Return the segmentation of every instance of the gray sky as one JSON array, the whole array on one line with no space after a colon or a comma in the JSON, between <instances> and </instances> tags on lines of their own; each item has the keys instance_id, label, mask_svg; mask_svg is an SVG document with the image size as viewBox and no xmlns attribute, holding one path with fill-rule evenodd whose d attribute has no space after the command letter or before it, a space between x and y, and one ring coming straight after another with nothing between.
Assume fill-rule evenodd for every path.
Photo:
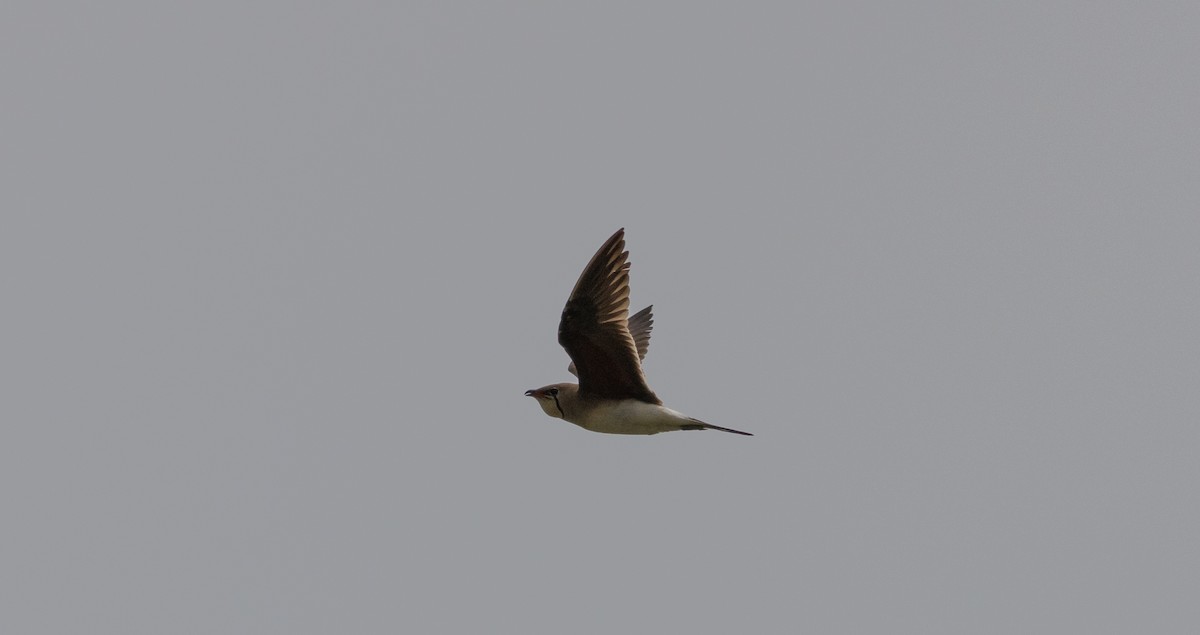
<instances>
[{"instance_id":1,"label":"gray sky","mask_svg":"<svg viewBox=\"0 0 1200 635\"><path fill-rule=\"evenodd\" d=\"M1200 627L1200 329L1200 6L1195 3L830 3L820 6L612 3L58 3L13 2L0 9L2 360L0 364L0 632L53 633L1193 633ZM523 390L569 378L554 332L563 302L591 253L619 226L628 228L634 309L653 302L658 320L645 372L668 406L757 437L695 432L630 438L593 434L544 415Z\"/></svg>"}]
</instances>

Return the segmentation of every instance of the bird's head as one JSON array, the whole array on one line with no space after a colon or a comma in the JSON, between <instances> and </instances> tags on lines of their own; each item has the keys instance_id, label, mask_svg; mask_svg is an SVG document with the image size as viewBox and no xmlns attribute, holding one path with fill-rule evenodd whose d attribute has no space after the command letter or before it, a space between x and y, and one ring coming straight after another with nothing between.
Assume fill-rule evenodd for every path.
<instances>
[{"instance_id":1,"label":"bird's head","mask_svg":"<svg viewBox=\"0 0 1200 635\"><path fill-rule=\"evenodd\" d=\"M576 384L561 383L563 384L553 384L536 389L526 390L525 395L536 399L539 405L547 415L558 418L565 418L565 409L573 400L578 389Z\"/></svg>"}]
</instances>

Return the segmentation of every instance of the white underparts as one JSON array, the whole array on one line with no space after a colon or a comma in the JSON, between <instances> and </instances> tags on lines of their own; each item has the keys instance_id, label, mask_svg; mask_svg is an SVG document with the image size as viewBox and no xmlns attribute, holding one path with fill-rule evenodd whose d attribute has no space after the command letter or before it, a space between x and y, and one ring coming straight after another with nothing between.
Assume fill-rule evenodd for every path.
<instances>
[{"instance_id":1,"label":"white underparts","mask_svg":"<svg viewBox=\"0 0 1200 635\"><path fill-rule=\"evenodd\" d=\"M568 417L567 420L591 431L615 434L655 434L661 432L680 430L685 425L696 422L683 414L660 405L630 399L620 401L602 402L589 407L582 417Z\"/></svg>"}]
</instances>

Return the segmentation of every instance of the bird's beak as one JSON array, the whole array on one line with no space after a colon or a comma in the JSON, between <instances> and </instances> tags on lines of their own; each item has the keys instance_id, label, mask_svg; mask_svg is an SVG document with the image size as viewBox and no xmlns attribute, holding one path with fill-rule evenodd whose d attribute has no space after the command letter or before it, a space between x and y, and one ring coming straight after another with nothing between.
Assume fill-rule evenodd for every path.
<instances>
[{"instance_id":1,"label":"bird's beak","mask_svg":"<svg viewBox=\"0 0 1200 635\"><path fill-rule=\"evenodd\" d=\"M540 396L537 390L531 389L532 390L528 390L524 393L525 395L526 396L538 397Z\"/></svg>"}]
</instances>

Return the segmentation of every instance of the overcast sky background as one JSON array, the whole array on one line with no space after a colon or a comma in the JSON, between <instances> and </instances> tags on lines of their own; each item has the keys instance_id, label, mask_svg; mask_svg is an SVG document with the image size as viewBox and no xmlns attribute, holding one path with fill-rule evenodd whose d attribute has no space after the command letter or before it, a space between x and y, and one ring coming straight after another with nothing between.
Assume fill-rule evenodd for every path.
<instances>
[{"instance_id":1,"label":"overcast sky background","mask_svg":"<svg viewBox=\"0 0 1200 635\"><path fill-rule=\"evenodd\" d=\"M277 3L8 2L0 12L0 264L3 336L0 342L0 631L7 633L1195 633L1200 626L1200 73L1198 3L680 3ZM631 251L633 309L654 303L657 323L645 369L651 386L674 409L757 436L691 432L642 437L601 436L545 416L523 390L570 378L555 330L564 299L593 250L622 225Z\"/></svg>"}]
</instances>

